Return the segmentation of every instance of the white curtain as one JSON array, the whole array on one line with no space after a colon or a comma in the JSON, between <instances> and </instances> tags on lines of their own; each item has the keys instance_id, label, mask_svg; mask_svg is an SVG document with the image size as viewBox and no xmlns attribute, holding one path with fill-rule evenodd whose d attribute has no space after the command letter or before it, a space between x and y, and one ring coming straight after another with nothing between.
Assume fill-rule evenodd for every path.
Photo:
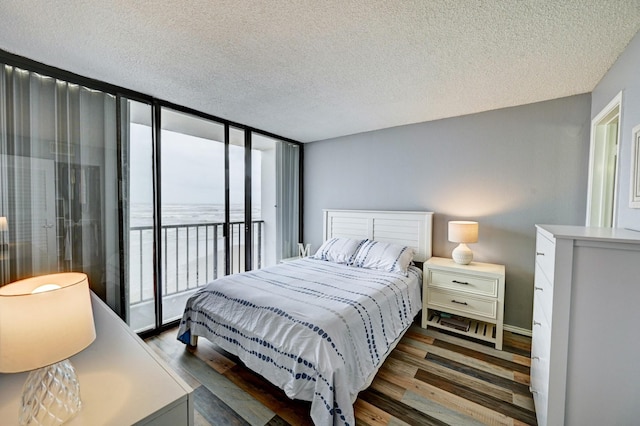
<instances>
[{"instance_id":1,"label":"white curtain","mask_svg":"<svg viewBox=\"0 0 640 426\"><path fill-rule=\"evenodd\" d=\"M63 271L85 272L89 278L91 288L115 309L119 303L119 256L121 245L119 237L117 174L118 155L116 135L116 98L111 95L0 63L0 216L7 218L8 230L3 237L8 246L8 254L1 263L8 268L8 280L12 281L30 276Z\"/></svg>"},{"instance_id":2,"label":"white curtain","mask_svg":"<svg viewBox=\"0 0 640 426\"><path fill-rule=\"evenodd\" d=\"M298 145L282 141L279 141L276 146L276 172L277 186L276 190L277 204L277 222L278 236L277 243L280 259L296 256L298 252L299 234L299 202L300 184L299 180L300 154L300 148Z\"/></svg>"}]
</instances>

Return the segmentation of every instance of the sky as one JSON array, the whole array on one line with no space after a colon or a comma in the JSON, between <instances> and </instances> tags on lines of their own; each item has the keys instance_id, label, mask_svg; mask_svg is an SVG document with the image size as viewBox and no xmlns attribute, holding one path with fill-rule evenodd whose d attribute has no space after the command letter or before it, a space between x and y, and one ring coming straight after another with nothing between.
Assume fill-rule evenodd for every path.
<instances>
[{"instance_id":1,"label":"sky","mask_svg":"<svg viewBox=\"0 0 640 426\"><path fill-rule=\"evenodd\" d=\"M224 143L166 130L162 130L161 147L162 204L224 204ZM151 128L143 125L131 123L130 134L130 201L134 204L152 204L152 193ZM229 145L230 165L230 192L231 204L244 204L244 147ZM252 174L253 189L252 197L254 206L260 206L261 170L260 151L253 149Z\"/></svg>"}]
</instances>

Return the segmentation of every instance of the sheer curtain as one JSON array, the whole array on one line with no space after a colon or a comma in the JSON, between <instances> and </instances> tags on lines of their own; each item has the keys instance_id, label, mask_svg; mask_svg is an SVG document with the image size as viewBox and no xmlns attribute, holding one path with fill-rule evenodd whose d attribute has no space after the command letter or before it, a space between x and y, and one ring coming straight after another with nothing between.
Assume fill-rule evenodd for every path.
<instances>
[{"instance_id":1,"label":"sheer curtain","mask_svg":"<svg viewBox=\"0 0 640 426\"><path fill-rule=\"evenodd\" d=\"M277 205L276 219L278 232L277 237L277 247L280 253L280 259L296 256L298 252L299 234L299 202L300 184L299 180L300 154L300 148L298 145L282 141L279 141L276 146L276 177L277 185L276 189Z\"/></svg>"},{"instance_id":2,"label":"sheer curtain","mask_svg":"<svg viewBox=\"0 0 640 426\"><path fill-rule=\"evenodd\" d=\"M120 305L119 262L121 246L118 213L118 182L117 178L118 156L116 129L116 98L111 95L0 63L0 217L6 217L8 231L4 232L5 251L0 263L4 269L6 279L0 285L30 276L63 271L85 272L89 278L91 288L118 312Z\"/></svg>"}]
</instances>

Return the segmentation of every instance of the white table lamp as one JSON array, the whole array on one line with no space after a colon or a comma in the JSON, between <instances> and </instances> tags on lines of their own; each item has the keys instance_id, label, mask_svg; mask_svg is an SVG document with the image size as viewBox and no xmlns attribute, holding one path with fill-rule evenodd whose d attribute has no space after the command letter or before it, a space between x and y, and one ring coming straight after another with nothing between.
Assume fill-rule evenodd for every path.
<instances>
[{"instance_id":1,"label":"white table lamp","mask_svg":"<svg viewBox=\"0 0 640 426\"><path fill-rule=\"evenodd\" d=\"M473 252L468 248L467 243L474 243L478 241L478 222L470 221L450 221L448 224L448 241L460 243L452 252L452 258L456 263L465 265L470 263L473 259Z\"/></svg>"},{"instance_id":2,"label":"white table lamp","mask_svg":"<svg viewBox=\"0 0 640 426\"><path fill-rule=\"evenodd\" d=\"M59 425L73 417L81 408L78 380L73 367L67 358L81 351L90 345L96 337L87 276L82 273L59 273L20 280L0 288L0 373L13 373L30 371L23 389L19 418L20 425Z\"/></svg>"}]
</instances>

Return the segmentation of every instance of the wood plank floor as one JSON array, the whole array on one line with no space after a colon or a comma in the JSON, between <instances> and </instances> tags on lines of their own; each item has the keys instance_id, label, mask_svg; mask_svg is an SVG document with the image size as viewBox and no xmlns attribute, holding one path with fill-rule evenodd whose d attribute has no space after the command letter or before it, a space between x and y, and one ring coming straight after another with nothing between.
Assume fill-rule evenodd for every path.
<instances>
[{"instance_id":1,"label":"wood plank floor","mask_svg":"<svg viewBox=\"0 0 640 426\"><path fill-rule=\"evenodd\" d=\"M529 392L530 338L505 332L505 351L496 351L491 347L413 325L384 363L371 386L360 394L354 406L357 424L374 426L385 425L535 425L536 421L531 393ZM310 402L291 400L279 389L248 369L235 357L202 338L195 350L190 351L176 339L177 329L172 329L157 336L147 339L147 343L188 383L194 388L195 426L242 425L313 425L309 416Z\"/></svg>"}]
</instances>

